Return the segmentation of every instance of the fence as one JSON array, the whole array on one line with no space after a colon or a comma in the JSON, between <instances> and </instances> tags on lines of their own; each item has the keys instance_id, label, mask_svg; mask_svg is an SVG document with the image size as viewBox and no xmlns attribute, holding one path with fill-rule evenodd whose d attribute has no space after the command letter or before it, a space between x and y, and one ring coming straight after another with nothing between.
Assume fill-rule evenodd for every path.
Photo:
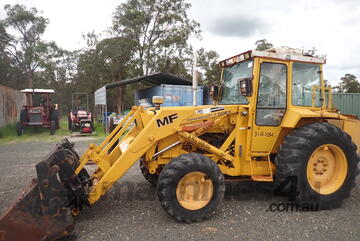
<instances>
[{"instance_id":1,"label":"fence","mask_svg":"<svg viewBox=\"0 0 360 241\"><path fill-rule=\"evenodd\" d=\"M338 109L339 109L342 114L346 114L355 115L359 118L360 118L360 93L333 93L332 101L334 106Z\"/></svg>"},{"instance_id":2,"label":"fence","mask_svg":"<svg viewBox=\"0 0 360 241\"><path fill-rule=\"evenodd\" d=\"M19 116L22 107L26 102L25 96L17 90L1 85L0 86L0 127L4 126L8 124L16 122Z\"/></svg>"}]
</instances>

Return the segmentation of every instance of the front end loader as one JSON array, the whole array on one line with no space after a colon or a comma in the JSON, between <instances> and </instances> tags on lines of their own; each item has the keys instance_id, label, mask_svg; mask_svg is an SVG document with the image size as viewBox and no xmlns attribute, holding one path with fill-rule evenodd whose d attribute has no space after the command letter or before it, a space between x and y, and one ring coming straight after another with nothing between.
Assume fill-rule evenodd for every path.
<instances>
[{"instance_id":1,"label":"front end loader","mask_svg":"<svg viewBox=\"0 0 360 241\"><path fill-rule=\"evenodd\" d=\"M360 121L340 114L332 105L330 88L325 86L322 73L323 58L308 56L294 50L274 49L267 51L248 51L220 62L222 70L222 86L212 88L215 105L176 107L161 107L162 98L154 98L153 102L157 107L146 109L140 106L134 106L129 113L104 140L100 145L91 144L80 159L69 141L63 140L50 155L36 166L37 177L28 189L0 220L0 240L24 240L19 235L24 232L28 240L54 240L71 232L73 225L72 215L76 215L85 207L96 203L138 160L143 175L156 189L159 200L165 212L177 220L189 223L200 221L212 215L222 201L225 190L225 182L230 179L275 182L276 193L285 193L294 201L301 203L315 203L322 209L339 207L354 186L359 162L357 150L360 140L355 134L360 128ZM98 166L93 173L88 174L85 166L90 161Z\"/></svg>"}]
</instances>

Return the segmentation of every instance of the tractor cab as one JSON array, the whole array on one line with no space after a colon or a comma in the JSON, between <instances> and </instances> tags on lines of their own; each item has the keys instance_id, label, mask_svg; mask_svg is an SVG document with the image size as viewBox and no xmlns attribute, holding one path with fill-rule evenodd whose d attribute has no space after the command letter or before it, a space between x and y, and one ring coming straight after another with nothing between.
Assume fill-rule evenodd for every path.
<instances>
[{"instance_id":1,"label":"tractor cab","mask_svg":"<svg viewBox=\"0 0 360 241\"><path fill-rule=\"evenodd\" d=\"M261 113L267 115L269 111L264 111L264 109L276 109L275 113L282 112L288 107L303 107L324 108L331 109L331 105L327 104L325 98L330 90L329 88L325 88L322 73L322 65L326 62L325 58L311 56L305 53L301 50L285 47L281 47L263 51L248 51L219 62L222 69L222 84L218 98L218 103L224 105L252 105L257 106L257 109L262 109Z\"/></svg>"},{"instance_id":2,"label":"tractor cab","mask_svg":"<svg viewBox=\"0 0 360 241\"><path fill-rule=\"evenodd\" d=\"M38 126L48 128L50 128L51 135L55 133L55 129L59 127L58 105L51 102L52 101L51 97L56 93L53 89L25 89L20 92L26 94L26 105L24 105L22 110L20 114L20 119L17 125L17 134L22 135L25 127L30 127Z\"/></svg>"},{"instance_id":3,"label":"tractor cab","mask_svg":"<svg viewBox=\"0 0 360 241\"><path fill-rule=\"evenodd\" d=\"M219 62L222 69L222 85L218 91L217 100L218 105L237 105L246 113L247 125L252 127L248 136L248 142L251 143L251 149L254 154L275 152L277 146L276 141L281 131L281 127L294 127L291 122L296 122L292 116L307 114L312 115L321 115L320 112L334 112L331 106L331 89L325 87L322 73L323 66L326 62L325 58L312 56L305 53L301 50L287 47L281 47L263 51L258 51L254 50L245 52Z\"/></svg>"}]
</instances>

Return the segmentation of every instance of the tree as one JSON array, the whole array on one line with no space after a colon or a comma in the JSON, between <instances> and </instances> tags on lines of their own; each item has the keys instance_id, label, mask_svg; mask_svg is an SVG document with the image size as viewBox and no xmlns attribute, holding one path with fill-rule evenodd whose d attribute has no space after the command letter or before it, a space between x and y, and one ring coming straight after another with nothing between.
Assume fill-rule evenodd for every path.
<instances>
[{"instance_id":1,"label":"tree","mask_svg":"<svg viewBox=\"0 0 360 241\"><path fill-rule=\"evenodd\" d=\"M26 76L29 88L33 88L33 79L35 70L52 58L58 49L54 42L48 43L41 40L41 37L45 30L48 23L48 19L38 15L38 12L36 8L26 9L25 6L17 4L12 6L7 4L4 8L6 11L7 16L3 22L6 27L12 29L15 34L9 35L9 40L5 48L5 52L15 61L13 61L17 66Z\"/></svg>"},{"instance_id":2,"label":"tree","mask_svg":"<svg viewBox=\"0 0 360 241\"><path fill-rule=\"evenodd\" d=\"M273 44L266 41L268 40L265 39L260 39L262 40L257 40L255 43L256 46L256 50L263 51L269 49L273 47Z\"/></svg>"},{"instance_id":3,"label":"tree","mask_svg":"<svg viewBox=\"0 0 360 241\"><path fill-rule=\"evenodd\" d=\"M160 70L165 70L171 67L175 59L178 63L174 65L179 64L179 60L183 59L190 47L187 42L191 35L198 37L200 32L198 23L188 18L187 11L191 5L183 0L127 0L129 1L117 7L113 17L113 22L112 31L115 36L123 37L130 40L135 41L135 55L132 57L136 65L134 74L139 75L147 75L152 72L156 72ZM163 65L164 61L172 64Z\"/></svg>"},{"instance_id":4,"label":"tree","mask_svg":"<svg viewBox=\"0 0 360 241\"><path fill-rule=\"evenodd\" d=\"M64 114L69 112L71 108L71 95L73 91L74 87L74 75L75 77L77 72L76 65L78 57L78 51L68 51L58 49L57 57L52 59L48 61L42 66L41 71L36 71L34 74L34 86L45 86L54 89L56 93L54 97L54 103L60 104L60 111Z\"/></svg>"},{"instance_id":5,"label":"tree","mask_svg":"<svg viewBox=\"0 0 360 241\"><path fill-rule=\"evenodd\" d=\"M360 84L355 75L346 73L344 77L341 77L341 81L338 86L335 87L336 91L342 93L360 93Z\"/></svg>"},{"instance_id":6,"label":"tree","mask_svg":"<svg viewBox=\"0 0 360 241\"><path fill-rule=\"evenodd\" d=\"M198 65L202 73L200 77L199 83L205 85L209 86L218 84L218 83L220 79L221 72L221 68L219 67L218 62L219 54L215 51L205 51L203 47L201 49L197 51L198 59Z\"/></svg>"},{"instance_id":7,"label":"tree","mask_svg":"<svg viewBox=\"0 0 360 241\"><path fill-rule=\"evenodd\" d=\"M94 33L91 33L86 35L87 48L80 53L77 67L78 71L75 79L74 80L76 88L92 93L98 88L105 84L112 82L120 81L128 78L130 73L134 68L134 64L132 60L134 49L134 42L124 37L116 37L106 38L100 41ZM114 102L114 108L118 113L124 110L125 106L124 95L124 88L118 88L116 93L110 90L109 95L114 94L113 98Z\"/></svg>"}]
</instances>

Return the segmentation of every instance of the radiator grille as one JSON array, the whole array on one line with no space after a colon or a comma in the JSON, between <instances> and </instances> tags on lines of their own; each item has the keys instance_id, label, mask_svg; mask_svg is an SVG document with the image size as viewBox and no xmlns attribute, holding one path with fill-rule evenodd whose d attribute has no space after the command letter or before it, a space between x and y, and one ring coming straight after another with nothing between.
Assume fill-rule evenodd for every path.
<instances>
[{"instance_id":1,"label":"radiator grille","mask_svg":"<svg viewBox=\"0 0 360 241\"><path fill-rule=\"evenodd\" d=\"M39 123L37 122L42 122L42 117L41 113L37 114L30 114L29 116L30 122L35 122Z\"/></svg>"}]
</instances>

